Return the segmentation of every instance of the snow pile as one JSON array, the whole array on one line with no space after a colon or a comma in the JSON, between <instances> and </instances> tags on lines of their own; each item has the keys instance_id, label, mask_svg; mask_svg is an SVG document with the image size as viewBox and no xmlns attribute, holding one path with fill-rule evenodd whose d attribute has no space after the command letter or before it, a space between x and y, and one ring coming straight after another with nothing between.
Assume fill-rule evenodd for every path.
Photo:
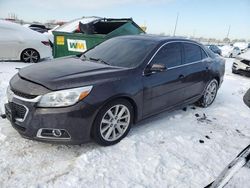
<instances>
[{"instance_id":1,"label":"snow pile","mask_svg":"<svg viewBox=\"0 0 250 188\"><path fill-rule=\"evenodd\" d=\"M233 160L239 152L250 143L250 109L243 104L242 97L250 86L250 79L239 75L231 74L231 66L234 59L227 59L225 80L213 105L205 109L196 107L192 105L184 109L168 113L166 112L145 120L132 128L130 134L118 144L110 147L101 147L93 143L86 144L79 146L66 146L46 144L21 138L7 120L0 120L0 134L6 138L0 140L0 187L96 187L186 187L204 187L216 178L229 162ZM3 105L3 96L9 79L16 72L15 67L23 66L23 63L0 63L1 92L0 104Z\"/></svg>"},{"instance_id":2,"label":"snow pile","mask_svg":"<svg viewBox=\"0 0 250 188\"><path fill-rule=\"evenodd\" d=\"M250 176L250 161L246 166L239 170L239 172L237 172L225 187L226 188L237 188L235 187L244 188L249 188L250 182L249 184Z\"/></svg>"},{"instance_id":3,"label":"snow pile","mask_svg":"<svg viewBox=\"0 0 250 188\"><path fill-rule=\"evenodd\" d=\"M4 112L4 103L5 103L7 99L6 98L6 90L8 86L9 82L10 79L17 73L19 68L25 67L26 66L31 64L27 64L18 62L1 62L0 60L0 114Z\"/></svg>"}]
</instances>

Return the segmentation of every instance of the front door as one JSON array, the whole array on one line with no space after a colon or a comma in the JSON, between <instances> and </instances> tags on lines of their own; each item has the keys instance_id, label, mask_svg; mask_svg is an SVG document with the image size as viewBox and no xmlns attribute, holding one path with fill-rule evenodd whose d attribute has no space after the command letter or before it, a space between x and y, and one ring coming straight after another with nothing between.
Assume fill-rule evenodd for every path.
<instances>
[{"instance_id":1,"label":"front door","mask_svg":"<svg viewBox=\"0 0 250 188\"><path fill-rule=\"evenodd\" d=\"M0 28L0 59L5 60L11 59L15 59L16 57L16 52L18 48L17 45L18 45L17 38L16 39L15 31L10 30L5 28Z\"/></svg>"}]
</instances>

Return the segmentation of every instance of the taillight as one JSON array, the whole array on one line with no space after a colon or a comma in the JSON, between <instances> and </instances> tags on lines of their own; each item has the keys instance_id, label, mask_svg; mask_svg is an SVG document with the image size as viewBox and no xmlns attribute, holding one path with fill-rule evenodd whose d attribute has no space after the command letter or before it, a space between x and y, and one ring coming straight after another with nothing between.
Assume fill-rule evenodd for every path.
<instances>
[{"instance_id":1,"label":"taillight","mask_svg":"<svg viewBox=\"0 0 250 188\"><path fill-rule=\"evenodd\" d=\"M44 45L49 46L50 46L50 42L48 41L41 41Z\"/></svg>"}]
</instances>

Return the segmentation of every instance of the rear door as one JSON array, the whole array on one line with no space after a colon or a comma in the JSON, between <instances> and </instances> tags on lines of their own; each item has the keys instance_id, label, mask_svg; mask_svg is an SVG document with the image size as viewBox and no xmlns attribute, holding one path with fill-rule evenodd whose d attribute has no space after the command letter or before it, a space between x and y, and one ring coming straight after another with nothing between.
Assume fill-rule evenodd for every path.
<instances>
[{"instance_id":1,"label":"rear door","mask_svg":"<svg viewBox=\"0 0 250 188\"><path fill-rule=\"evenodd\" d=\"M183 89L182 91L183 85L183 72L181 67L182 61L182 48L180 42L173 42L175 43L170 43L163 46L158 52L152 60L149 66L151 66L154 64L162 64L166 65L167 69L166 71L154 73L154 74L145 75L143 78L144 90L144 94L143 103L144 101L143 115L146 116L156 113L164 109L172 107L182 102L183 98Z\"/></svg>"},{"instance_id":2,"label":"rear door","mask_svg":"<svg viewBox=\"0 0 250 188\"><path fill-rule=\"evenodd\" d=\"M194 43L184 42L182 43L184 55L183 67L184 75L183 84L185 92L184 91L185 96L185 100L191 100L195 98L200 96L203 92L206 85L209 80L209 64L211 60L207 55L205 51L198 45Z\"/></svg>"},{"instance_id":3,"label":"rear door","mask_svg":"<svg viewBox=\"0 0 250 188\"><path fill-rule=\"evenodd\" d=\"M18 45L19 45L16 31L6 28L3 27L2 29L0 26L0 59L6 60L11 59L16 59L17 57L17 52L19 48Z\"/></svg>"}]
</instances>

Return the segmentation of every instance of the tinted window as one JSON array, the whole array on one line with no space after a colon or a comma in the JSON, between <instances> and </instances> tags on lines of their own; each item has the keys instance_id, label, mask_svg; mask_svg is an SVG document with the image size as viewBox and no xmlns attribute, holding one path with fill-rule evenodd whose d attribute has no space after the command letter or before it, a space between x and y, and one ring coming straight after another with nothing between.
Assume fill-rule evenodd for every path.
<instances>
[{"instance_id":1,"label":"tinted window","mask_svg":"<svg viewBox=\"0 0 250 188\"><path fill-rule=\"evenodd\" d=\"M171 43L166 45L156 54L156 56L154 58L152 63L164 64L165 65L169 68L176 66L181 65L181 60L182 62L181 55L181 47L180 43Z\"/></svg>"},{"instance_id":2,"label":"tinted window","mask_svg":"<svg viewBox=\"0 0 250 188\"><path fill-rule=\"evenodd\" d=\"M208 57L204 50L202 48L201 51L202 59L204 59Z\"/></svg>"},{"instance_id":3,"label":"tinted window","mask_svg":"<svg viewBox=\"0 0 250 188\"><path fill-rule=\"evenodd\" d=\"M114 38L104 42L92 49L83 54L87 57L85 58L100 59L104 61L113 66L127 67L128 68L135 67L142 63L144 59L148 54L150 52L156 47L157 42L149 40L145 40L128 38Z\"/></svg>"},{"instance_id":4,"label":"tinted window","mask_svg":"<svg viewBox=\"0 0 250 188\"><path fill-rule=\"evenodd\" d=\"M202 59L201 48L197 45L189 43L185 43L183 44L184 46L184 52L185 56L184 61L185 64L194 62L199 61Z\"/></svg>"}]
</instances>

